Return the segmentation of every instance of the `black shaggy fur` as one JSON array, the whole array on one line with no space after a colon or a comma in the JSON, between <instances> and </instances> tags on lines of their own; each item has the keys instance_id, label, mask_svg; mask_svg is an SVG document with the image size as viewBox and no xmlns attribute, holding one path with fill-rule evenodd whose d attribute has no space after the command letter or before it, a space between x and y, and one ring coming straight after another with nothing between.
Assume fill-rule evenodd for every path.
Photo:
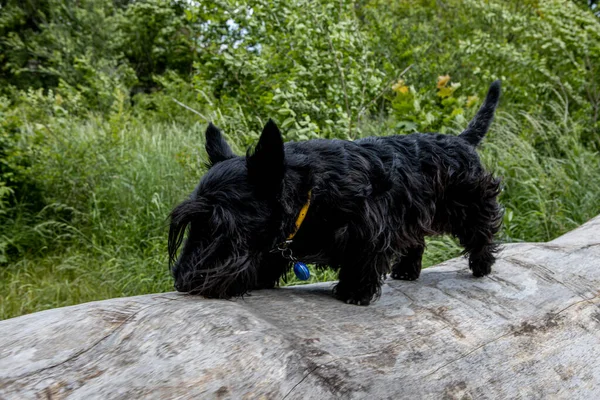
<instances>
[{"instance_id":1,"label":"black shaggy fur","mask_svg":"<svg viewBox=\"0 0 600 400\"><path fill-rule=\"evenodd\" d=\"M270 252L293 231L297 216L312 190L311 205L306 218L290 247L296 257L305 262L323 265L339 270L339 282L333 291L339 299L349 303L367 305L377 295L387 272L395 279L414 280L419 277L425 236L446 233L454 234L463 246L474 276L480 277L490 273L495 251L494 236L499 230L502 212L497 202L500 181L484 170L475 149L490 127L500 94L500 81L491 85L484 103L465 131L458 136L435 134L417 134L365 138L357 141L321 140L284 144L277 126L271 120L267 123L255 149L244 157L234 155L218 129L212 123L206 131L206 148L212 165L190 198L172 210L169 237L169 253L176 290L220 298L242 295L250 290L274 287L290 268L290 263L279 253ZM178 258L177 253L187 230L188 234Z\"/></svg>"}]
</instances>

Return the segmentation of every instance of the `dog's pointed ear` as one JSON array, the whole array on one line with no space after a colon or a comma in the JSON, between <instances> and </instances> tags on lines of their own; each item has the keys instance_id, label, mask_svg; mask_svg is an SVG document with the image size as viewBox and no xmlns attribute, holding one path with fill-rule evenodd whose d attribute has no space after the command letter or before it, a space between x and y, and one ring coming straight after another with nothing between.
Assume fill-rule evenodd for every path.
<instances>
[{"instance_id":1,"label":"dog's pointed ear","mask_svg":"<svg viewBox=\"0 0 600 400\"><path fill-rule=\"evenodd\" d=\"M205 146L209 159L209 165L213 166L218 163L235 157L235 155L225 140L219 129L210 122L205 134L206 141L205 142Z\"/></svg>"},{"instance_id":2,"label":"dog's pointed ear","mask_svg":"<svg viewBox=\"0 0 600 400\"><path fill-rule=\"evenodd\" d=\"M247 160L248 176L251 183L259 187L261 191L273 194L279 191L284 174L285 165L284 148L283 138L276 124L270 119L264 127L258 143L253 152L250 149L247 154Z\"/></svg>"}]
</instances>

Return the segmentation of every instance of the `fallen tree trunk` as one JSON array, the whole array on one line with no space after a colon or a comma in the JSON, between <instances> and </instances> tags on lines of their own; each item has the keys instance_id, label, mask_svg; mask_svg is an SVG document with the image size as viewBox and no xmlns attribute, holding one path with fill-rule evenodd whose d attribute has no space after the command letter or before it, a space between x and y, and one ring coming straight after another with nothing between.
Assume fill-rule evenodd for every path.
<instances>
[{"instance_id":1,"label":"fallen tree trunk","mask_svg":"<svg viewBox=\"0 0 600 400\"><path fill-rule=\"evenodd\" d=\"M255 292L241 301L218 301L172 293L108 300L41 312L0 322L0 398L161 398L303 399L356 398L598 398L600 393L600 216L572 232L549 243L506 245L491 276L481 279L472 278L462 257L425 270L418 282L386 281L381 299L368 307L349 306L331 298L329 283Z\"/></svg>"}]
</instances>

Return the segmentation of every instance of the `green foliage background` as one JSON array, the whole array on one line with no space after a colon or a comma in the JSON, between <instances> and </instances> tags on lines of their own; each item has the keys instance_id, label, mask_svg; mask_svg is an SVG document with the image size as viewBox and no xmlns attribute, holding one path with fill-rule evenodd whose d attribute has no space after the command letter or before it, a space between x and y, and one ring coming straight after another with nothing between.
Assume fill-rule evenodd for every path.
<instances>
[{"instance_id":1,"label":"green foliage background","mask_svg":"<svg viewBox=\"0 0 600 400\"><path fill-rule=\"evenodd\" d=\"M506 211L501 241L546 241L600 213L600 21L584 1L488 0L367 0L353 1L309 0L189 1L164 0L0 0L0 318L91 300L171 290L166 253L166 219L171 207L188 195L204 171L203 130L210 119L222 128L238 153L254 143L265 120L276 119L289 141L321 137L353 140L361 136L403 134L418 131L459 132L475 112L491 80L502 78L504 91L499 115L481 151L485 163L505 180L501 199ZM427 266L455 256L461 251L450 237L430 239L426 256ZM336 279L330 272L314 274L313 280Z\"/></svg>"}]
</instances>

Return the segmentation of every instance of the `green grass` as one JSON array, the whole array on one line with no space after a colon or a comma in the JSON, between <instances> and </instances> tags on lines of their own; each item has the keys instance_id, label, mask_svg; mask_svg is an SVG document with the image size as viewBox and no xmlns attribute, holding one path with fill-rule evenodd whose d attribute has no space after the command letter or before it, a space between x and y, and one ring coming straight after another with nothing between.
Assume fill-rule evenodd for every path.
<instances>
[{"instance_id":1,"label":"green grass","mask_svg":"<svg viewBox=\"0 0 600 400\"><path fill-rule=\"evenodd\" d=\"M20 204L4 211L0 236L0 253L7 257L0 267L0 318L4 319L40 310L95 300L172 290L172 283L168 274L166 251L167 216L172 206L187 197L203 172L203 125L189 124L143 123L132 118L117 121L91 117L85 122L58 120L47 126L31 123L25 124L21 144L34 160L23 174L42 196L45 206L33 212L31 205ZM577 127L557 104L555 114L544 120L525 115L499 116L481 152L485 163L505 180L501 201L507 210L501 241L546 241L574 228L600 212L600 163L598 155L581 144ZM444 237L429 239L424 264L429 266L459 255L461 249L452 238ZM315 271L309 282L332 280L337 277L330 271ZM292 275L287 284L299 284Z\"/></svg>"},{"instance_id":2,"label":"green grass","mask_svg":"<svg viewBox=\"0 0 600 400\"><path fill-rule=\"evenodd\" d=\"M61 135L44 134L43 142L37 145L41 153L29 173L45 196L45 201L50 204L33 217L20 210L4 227L3 238L12 252L19 253L9 264L0 268L0 317L5 318L43 309L100 299L170 290L172 286L168 274L166 252L167 215L173 205L188 195L200 175L202 159L198 159L201 133L200 126L182 127L164 125L155 127L127 126L115 133L108 124L92 120L86 123L63 126L63 130L51 130ZM25 133L31 137L39 134L31 125Z\"/></svg>"}]
</instances>

